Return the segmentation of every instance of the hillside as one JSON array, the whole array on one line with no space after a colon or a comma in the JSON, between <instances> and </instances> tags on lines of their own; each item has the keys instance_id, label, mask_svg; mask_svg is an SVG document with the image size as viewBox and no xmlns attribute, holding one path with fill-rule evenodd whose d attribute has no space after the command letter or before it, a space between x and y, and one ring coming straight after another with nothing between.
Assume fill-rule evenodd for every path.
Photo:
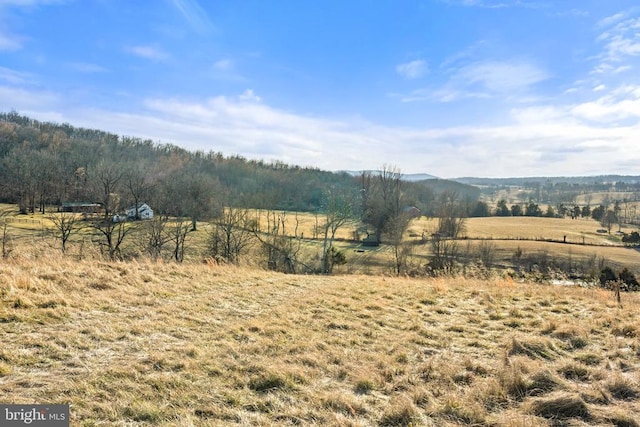
<instances>
[{"instance_id":1,"label":"hillside","mask_svg":"<svg viewBox=\"0 0 640 427\"><path fill-rule=\"evenodd\" d=\"M0 203L18 204L21 213L31 213L67 202L97 202L106 207L125 208L145 200L157 210L174 216L195 215L204 218L213 216L222 206L303 211L310 212L322 210L327 204L327 193L345 193L356 199L362 188L360 179L345 172L332 172L275 161L269 162L245 158L241 154L217 152L214 140L208 152L192 152L170 144L157 144L152 141L118 135L103 130L78 128L66 123L42 122L12 112L0 114ZM424 212L430 212L435 195L453 188L466 199L477 200L480 191L475 187L446 180L423 180L403 183L404 205L416 206Z\"/></svg>"},{"instance_id":2,"label":"hillside","mask_svg":"<svg viewBox=\"0 0 640 427\"><path fill-rule=\"evenodd\" d=\"M456 278L416 280L399 278L352 276L294 276L206 264L182 265L171 263L74 261L69 258L27 256L0 264L0 330L4 340L0 353L0 401L71 403L72 425L122 425L199 426L230 425L406 425L451 426L461 425L528 426L570 425L637 426L640 415L640 376L638 370L640 300L636 294L624 294L620 309L611 293L605 290L545 286L498 279L486 282Z\"/></svg>"}]
</instances>

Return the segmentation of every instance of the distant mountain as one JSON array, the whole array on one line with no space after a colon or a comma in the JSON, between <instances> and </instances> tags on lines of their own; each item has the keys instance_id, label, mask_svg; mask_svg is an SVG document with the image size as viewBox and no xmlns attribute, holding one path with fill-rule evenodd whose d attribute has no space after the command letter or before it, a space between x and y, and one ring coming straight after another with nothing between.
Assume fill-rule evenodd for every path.
<instances>
[{"instance_id":1,"label":"distant mountain","mask_svg":"<svg viewBox=\"0 0 640 427\"><path fill-rule=\"evenodd\" d=\"M470 185L483 186L520 186L533 184L537 183L542 184L555 184L562 183L588 185L599 184L611 184L618 183L635 184L640 183L640 176L606 175L592 176L565 177L561 176L551 177L521 177L499 178L486 178L470 177L452 178L453 181Z\"/></svg>"},{"instance_id":2,"label":"distant mountain","mask_svg":"<svg viewBox=\"0 0 640 427\"><path fill-rule=\"evenodd\" d=\"M438 177L424 173L419 174L401 174L401 178L405 181L414 182L426 180L438 179ZM379 175L383 172L379 170L352 171L347 170L338 172L343 172L353 176L358 176L365 172L370 173L373 175Z\"/></svg>"}]
</instances>

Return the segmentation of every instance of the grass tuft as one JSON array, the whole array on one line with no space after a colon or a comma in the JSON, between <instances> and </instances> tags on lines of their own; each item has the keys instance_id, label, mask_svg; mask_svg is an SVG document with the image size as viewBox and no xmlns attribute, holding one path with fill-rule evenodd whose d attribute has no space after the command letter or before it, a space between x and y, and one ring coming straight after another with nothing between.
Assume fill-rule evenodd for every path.
<instances>
[{"instance_id":1,"label":"grass tuft","mask_svg":"<svg viewBox=\"0 0 640 427\"><path fill-rule=\"evenodd\" d=\"M357 394L368 394L375 390L376 386L375 382L368 378L361 378L356 381L354 388L354 392Z\"/></svg>"},{"instance_id":2,"label":"grass tuft","mask_svg":"<svg viewBox=\"0 0 640 427\"><path fill-rule=\"evenodd\" d=\"M563 377L569 380L585 381L589 381L590 374L589 369L585 367L575 363L567 363L559 368L558 371Z\"/></svg>"},{"instance_id":3,"label":"grass tuft","mask_svg":"<svg viewBox=\"0 0 640 427\"><path fill-rule=\"evenodd\" d=\"M593 418L585 402L579 396L572 394L559 394L559 395L546 398L539 398L532 401L529 406L529 411L534 414L541 417L552 420L561 420L571 418L578 418L587 421Z\"/></svg>"},{"instance_id":4,"label":"grass tuft","mask_svg":"<svg viewBox=\"0 0 640 427\"><path fill-rule=\"evenodd\" d=\"M629 379L624 377L620 375L607 382L605 385L607 389L613 398L621 400L630 401L638 399L640 396L640 391L636 385L632 383Z\"/></svg>"},{"instance_id":5,"label":"grass tuft","mask_svg":"<svg viewBox=\"0 0 640 427\"><path fill-rule=\"evenodd\" d=\"M498 427L562 425L629 425L640 418L638 361L640 335L633 337L633 325L640 325L640 293L628 293L623 309L594 289L543 286L512 281L459 278L420 279L364 276L299 276L207 264L150 263L145 261L108 263L57 257L54 262L44 258L23 258L0 264L4 293L0 298L0 401L51 401L62 395L72 406L77 425L153 425L159 427L201 425L438 425L488 425ZM110 284L108 288L92 289L96 283ZM516 334L508 323L519 322Z\"/></svg>"},{"instance_id":6,"label":"grass tuft","mask_svg":"<svg viewBox=\"0 0 640 427\"><path fill-rule=\"evenodd\" d=\"M533 359L539 359L552 360L557 357L558 353L551 341L541 338L519 338L513 337L507 349L507 354L510 356L519 355L523 355Z\"/></svg>"},{"instance_id":7,"label":"grass tuft","mask_svg":"<svg viewBox=\"0 0 640 427\"><path fill-rule=\"evenodd\" d=\"M407 399L397 399L390 404L384 411L379 422L379 425L384 427L405 426L411 426L418 419L419 413L417 409L413 403Z\"/></svg>"},{"instance_id":8,"label":"grass tuft","mask_svg":"<svg viewBox=\"0 0 640 427\"><path fill-rule=\"evenodd\" d=\"M257 392L264 393L272 392L280 390L292 390L295 388L295 384L290 379L279 373L270 372L265 374L259 375L251 378L248 384L249 388Z\"/></svg>"}]
</instances>

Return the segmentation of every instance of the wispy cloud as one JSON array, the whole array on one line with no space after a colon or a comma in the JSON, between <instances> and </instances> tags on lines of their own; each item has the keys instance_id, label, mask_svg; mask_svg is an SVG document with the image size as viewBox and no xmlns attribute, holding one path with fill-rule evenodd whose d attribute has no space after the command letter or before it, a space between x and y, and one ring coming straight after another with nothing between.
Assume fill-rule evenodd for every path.
<instances>
[{"instance_id":1,"label":"wispy cloud","mask_svg":"<svg viewBox=\"0 0 640 427\"><path fill-rule=\"evenodd\" d=\"M403 77L407 79L416 79L421 77L425 75L428 70L428 66L425 60L414 60L407 63L400 64L396 66L396 72Z\"/></svg>"},{"instance_id":2,"label":"wispy cloud","mask_svg":"<svg viewBox=\"0 0 640 427\"><path fill-rule=\"evenodd\" d=\"M2 20L2 15L3 9L18 8L31 8L42 5L57 4L64 3L69 0L0 0L0 52L7 51L14 51L22 49L26 38L24 36L11 33L8 24Z\"/></svg>"},{"instance_id":3,"label":"wispy cloud","mask_svg":"<svg viewBox=\"0 0 640 427\"><path fill-rule=\"evenodd\" d=\"M416 89L409 94L400 96L401 102L412 102L428 100L442 102L450 102L464 99L477 98L509 97L507 98L522 97L528 95L531 87L548 79L550 75L546 70L531 62L518 59L514 60L494 61L478 61L451 67L444 72L448 76L445 83L439 87L423 88Z\"/></svg>"},{"instance_id":4,"label":"wispy cloud","mask_svg":"<svg viewBox=\"0 0 640 427\"><path fill-rule=\"evenodd\" d=\"M545 3L538 1L514 0L444 0L446 3L454 5L472 7L476 7L492 9L498 9L514 7L537 8L545 7Z\"/></svg>"},{"instance_id":5,"label":"wispy cloud","mask_svg":"<svg viewBox=\"0 0 640 427\"><path fill-rule=\"evenodd\" d=\"M600 174L609 172L633 173L633 162L640 163L640 151L636 150L636 137L640 129L640 87L630 86L621 88L582 104L553 105L541 104L513 109L501 125L493 125L409 128L376 125L370 122L311 117L275 108L259 98L251 89L235 96L219 96L201 100L173 98L152 98L144 101L143 109L135 113L87 109L66 112L63 116L45 112L48 105L53 112L55 97L18 90L10 92L0 86L0 109L6 109L7 98L23 101L15 108L41 109L34 117L71 123L183 146L189 149L210 150L268 160L274 159L300 165L310 165L330 170L362 168L371 169L386 163L398 165L404 172L426 172L445 177L466 175L485 176L503 176ZM627 168L620 167L620 157L632 161ZM611 124L621 118L628 120L624 126Z\"/></svg>"},{"instance_id":6,"label":"wispy cloud","mask_svg":"<svg viewBox=\"0 0 640 427\"><path fill-rule=\"evenodd\" d=\"M57 4L65 3L70 0L0 0L0 7L7 6L11 6L26 7L42 5Z\"/></svg>"},{"instance_id":7,"label":"wispy cloud","mask_svg":"<svg viewBox=\"0 0 640 427\"><path fill-rule=\"evenodd\" d=\"M630 85L624 85L604 94L600 97L594 100L579 104L571 108L571 113L579 118L602 123L613 124L617 124L626 120L632 119L640 123L640 86Z\"/></svg>"},{"instance_id":8,"label":"wispy cloud","mask_svg":"<svg viewBox=\"0 0 640 427\"><path fill-rule=\"evenodd\" d=\"M155 46L145 45L138 45L136 46L129 46L125 47L125 51L129 53L142 58L151 60L156 61L163 61L169 59L169 54L164 51L160 48Z\"/></svg>"},{"instance_id":9,"label":"wispy cloud","mask_svg":"<svg viewBox=\"0 0 640 427\"><path fill-rule=\"evenodd\" d=\"M93 74L94 73L102 73L110 71L106 68L97 64L82 62L73 62L66 65L70 68L81 73Z\"/></svg>"},{"instance_id":10,"label":"wispy cloud","mask_svg":"<svg viewBox=\"0 0 640 427\"><path fill-rule=\"evenodd\" d=\"M178 9L194 30L201 34L205 34L211 31L214 27L206 12L199 4L197 0L171 0L172 4Z\"/></svg>"},{"instance_id":11,"label":"wispy cloud","mask_svg":"<svg viewBox=\"0 0 640 427\"><path fill-rule=\"evenodd\" d=\"M603 45L603 50L601 54L596 57L600 62L594 67L593 74L604 74L617 71L621 69L620 63L628 62L632 58L640 56L640 18L638 9L619 13L603 19L598 23L598 27L603 31L596 40Z\"/></svg>"},{"instance_id":12,"label":"wispy cloud","mask_svg":"<svg viewBox=\"0 0 640 427\"><path fill-rule=\"evenodd\" d=\"M628 14L628 12L620 12L613 15L604 18L599 21L598 24L599 27L608 27L626 18Z\"/></svg>"},{"instance_id":13,"label":"wispy cloud","mask_svg":"<svg viewBox=\"0 0 640 427\"><path fill-rule=\"evenodd\" d=\"M0 80L13 85L20 85L24 84L29 83L33 80L33 75L30 73L22 72L11 69L4 67L0 67Z\"/></svg>"},{"instance_id":14,"label":"wispy cloud","mask_svg":"<svg viewBox=\"0 0 640 427\"><path fill-rule=\"evenodd\" d=\"M453 81L467 87L478 87L491 93L499 93L503 94L523 91L533 85L549 78L549 74L541 68L529 62L518 60L513 61L485 61L473 63L463 67L453 75Z\"/></svg>"},{"instance_id":15,"label":"wispy cloud","mask_svg":"<svg viewBox=\"0 0 640 427\"><path fill-rule=\"evenodd\" d=\"M256 102L260 102L262 99L254 93L253 89L248 89L240 95L239 98L241 101Z\"/></svg>"},{"instance_id":16,"label":"wispy cloud","mask_svg":"<svg viewBox=\"0 0 640 427\"><path fill-rule=\"evenodd\" d=\"M61 97L57 94L49 91L36 90L11 86L0 86L0 111L8 111L14 109L25 114L32 114L35 116L45 111L55 111L57 104Z\"/></svg>"},{"instance_id":17,"label":"wispy cloud","mask_svg":"<svg viewBox=\"0 0 640 427\"><path fill-rule=\"evenodd\" d=\"M215 70L222 71L229 71L233 69L235 64L234 63L231 59L225 58L226 59L221 59L215 62L213 66Z\"/></svg>"},{"instance_id":18,"label":"wispy cloud","mask_svg":"<svg viewBox=\"0 0 640 427\"><path fill-rule=\"evenodd\" d=\"M0 32L0 52L5 51L13 51L21 49L23 45L24 38L19 36L9 34Z\"/></svg>"}]
</instances>

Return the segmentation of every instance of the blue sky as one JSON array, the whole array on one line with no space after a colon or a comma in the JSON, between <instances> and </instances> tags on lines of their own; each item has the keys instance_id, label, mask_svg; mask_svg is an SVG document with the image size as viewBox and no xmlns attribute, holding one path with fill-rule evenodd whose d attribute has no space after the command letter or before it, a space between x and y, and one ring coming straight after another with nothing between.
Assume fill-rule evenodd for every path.
<instances>
[{"instance_id":1,"label":"blue sky","mask_svg":"<svg viewBox=\"0 0 640 427\"><path fill-rule=\"evenodd\" d=\"M107 0L0 0L0 112L14 110L38 119L100 129L188 148L335 170L377 169L387 164L407 173L428 173L443 177L476 176L491 177L558 175L640 174L640 8L631 0L475 0L380 1L348 0L303 1Z\"/></svg>"}]
</instances>

